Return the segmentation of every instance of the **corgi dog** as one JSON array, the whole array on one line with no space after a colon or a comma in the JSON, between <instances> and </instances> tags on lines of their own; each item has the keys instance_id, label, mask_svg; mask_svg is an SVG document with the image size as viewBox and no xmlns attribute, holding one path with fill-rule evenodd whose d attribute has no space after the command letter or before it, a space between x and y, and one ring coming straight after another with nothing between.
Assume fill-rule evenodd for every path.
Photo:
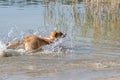
<instances>
[{"instance_id":1,"label":"corgi dog","mask_svg":"<svg viewBox=\"0 0 120 80\"><path fill-rule=\"evenodd\" d=\"M7 45L7 49L20 49L21 48L27 50L25 51L30 51L35 50L39 48L42 48L42 46L48 45L57 41L58 39L66 36L67 35L57 30L51 32L49 37L44 37L44 38L36 36L32 35L34 36L29 36L25 37L21 40L16 42L8 43Z\"/></svg>"}]
</instances>

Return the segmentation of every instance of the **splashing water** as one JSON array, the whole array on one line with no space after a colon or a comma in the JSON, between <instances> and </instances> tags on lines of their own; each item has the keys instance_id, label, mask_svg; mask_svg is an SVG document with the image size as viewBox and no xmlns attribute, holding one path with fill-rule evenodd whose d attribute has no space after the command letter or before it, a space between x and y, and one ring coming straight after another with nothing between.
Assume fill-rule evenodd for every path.
<instances>
[{"instance_id":1,"label":"splashing water","mask_svg":"<svg viewBox=\"0 0 120 80\"><path fill-rule=\"evenodd\" d=\"M43 48L44 51L43 52L47 54L51 54L52 52L52 55L57 56L65 55L67 53L71 53L73 51L69 49L66 49L65 43L67 39L68 41L68 37L64 37L66 38L62 38L58 40L52 44L45 46Z\"/></svg>"},{"instance_id":2,"label":"splashing water","mask_svg":"<svg viewBox=\"0 0 120 80\"><path fill-rule=\"evenodd\" d=\"M35 55L40 56L38 55L47 56L45 55L50 56L63 56L68 53L71 53L72 51L68 49L65 49L66 46L64 46L64 42L68 39L66 37L64 38L62 38L53 43L49 45L43 46L42 49L40 48L36 50L25 52L29 55Z\"/></svg>"},{"instance_id":3,"label":"splashing water","mask_svg":"<svg viewBox=\"0 0 120 80\"><path fill-rule=\"evenodd\" d=\"M16 56L25 54L25 50L21 49L16 50L14 49L15 50L11 49L7 49L6 43L5 45L1 40L0 42L0 56L8 57L11 56Z\"/></svg>"},{"instance_id":4,"label":"splashing water","mask_svg":"<svg viewBox=\"0 0 120 80\"><path fill-rule=\"evenodd\" d=\"M33 35L42 36L40 35L45 35L46 34L42 32L42 34L41 33L41 32L38 28L35 32L35 30L22 31L18 31L18 28L16 27L12 27L10 31L8 33L7 38L6 36L7 42L4 42L0 41L0 52L5 52L9 54L16 55L33 54L31 55L38 54L36 55L46 54L57 55L57 56L64 52L67 52L68 50L65 51L64 46L65 48L64 43L68 38L66 37L60 39L55 42L54 43L43 47L41 51L41 49L29 52L24 51L26 50L20 49L13 49L15 50L11 49L7 49L7 47L5 43L12 42L19 40L26 36Z\"/></svg>"},{"instance_id":5,"label":"splashing water","mask_svg":"<svg viewBox=\"0 0 120 80\"><path fill-rule=\"evenodd\" d=\"M0 51L2 51L6 49L6 45L1 41L0 42Z\"/></svg>"}]
</instances>

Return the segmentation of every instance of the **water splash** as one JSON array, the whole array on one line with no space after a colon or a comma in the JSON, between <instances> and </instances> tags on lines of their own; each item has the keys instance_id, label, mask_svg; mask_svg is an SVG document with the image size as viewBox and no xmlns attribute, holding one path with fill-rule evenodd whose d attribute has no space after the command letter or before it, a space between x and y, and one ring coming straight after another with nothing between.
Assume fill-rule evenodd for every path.
<instances>
[{"instance_id":1,"label":"water splash","mask_svg":"<svg viewBox=\"0 0 120 80\"><path fill-rule=\"evenodd\" d=\"M7 48L6 44L1 41L0 42L0 57L3 56L4 57L15 56L24 55L25 54L25 50L21 49L16 49L18 50L13 49L15 50L11 49L7 49Z\"/></svg>"},{"instance_id":2,"label":"water splash","mask_svg":"<svg viewBox=\"0 0 120 80\"><path fill-rule=\"evenodd\" d=\"M69 49L66 49L65 43L67 39L68 38L62 38L52 44L48 45L43 47L44 51L44 53L49 53L47 54L51 53L49 54L53 53L51 54L57 56L66 55L64 54L69 53L73 52Z\"/></svg>"},{"instance_id":3,"label":"water splash","mask_svg":"<svg viewBox=\"0 0 120 80\"><path fill-rule=\"evenodd\" d=\"M35 54L39 54L37 55L42 54L52 54L53 56L56 55L61 55L63 53L71 52L71 51L67 49L66 51L65 48L65 44L63 44L67 41L65 40L68 40L68 37L65 37L58 40L54 42L54 43L43 47L41 51L41 49L39 50L38 50L27 52L25 50L21 49L13 49L15 50L11 49L7 49L6 47L7 47L5 43L12 42L19 40L26 36L32 35L43 36L41 35L46 35L46 32L41 32L41 30L40 29L34 30L20 31L17 26L13 27L12 27L10 31L8 33L7 38L6 36L7 42L0 42L0 52L4 52L8 54L17 55L31 54L29 55L33 54L31 55Z\"/></svg>"},{"instance_id":4,"label":"water splash","mask_svg":"<svg viewBox=\"0 0 120 80\"><path fill-rule=\"evenodd\" d=\"M68 48L66 48L65 43L67 39L67 37L63 37L65 38L61 38L53 43L49 45L43 46L43 47L36 50L31 51L27 51L26 54L29 55L43 56L64 56L68 54L71 54L73 52Z\"/></svg>"},{"instance_id":5,"label":"water splash","mask_svg":"<svg viewBox=\"0 0 120 80\"><path fill-rule=\"evenodd\" d=\"M6 49L6 45L1 41L0 42L0 51L2 51Z\"/></svg>"}]
</instances>

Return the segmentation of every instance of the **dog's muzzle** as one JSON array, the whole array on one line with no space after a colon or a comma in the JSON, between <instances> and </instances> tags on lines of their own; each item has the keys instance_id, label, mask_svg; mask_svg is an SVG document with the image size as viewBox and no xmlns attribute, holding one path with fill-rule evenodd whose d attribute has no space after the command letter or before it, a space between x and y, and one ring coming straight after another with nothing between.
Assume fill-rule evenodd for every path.
<instances>
[{"instance_id":1,"label":"dog's muzzle","mask_svg":"<svg viewBox=\"0 0 120 80\"><path fill-rule=\"evenodd\" d=\"M62 38L66 37L67 34L65 32L62 36Z\"/></svg>"}]
</instances>

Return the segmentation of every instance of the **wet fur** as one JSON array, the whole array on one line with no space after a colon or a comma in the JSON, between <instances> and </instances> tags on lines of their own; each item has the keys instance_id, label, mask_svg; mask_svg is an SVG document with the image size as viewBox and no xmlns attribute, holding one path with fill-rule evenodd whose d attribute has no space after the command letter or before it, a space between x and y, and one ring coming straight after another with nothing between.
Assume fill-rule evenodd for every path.
<instances>
[{"instance_id":1,"label":"wet fur","mask_svg":"<svg viewBox=\"0 0 120 80\"><path fill-rule=\"evenodd\" d=\"M36 36L28 36L19 41L7 44L7 48L10 49L17 49L22 48L26 50L27 51L35 50L42 47L43 46L48 45L55 42L56 40L57 39L58 39L64 35L62 32L56 30L52 32L51 32L49 37L43 38Z\"/></svg>"}]
</instances>

